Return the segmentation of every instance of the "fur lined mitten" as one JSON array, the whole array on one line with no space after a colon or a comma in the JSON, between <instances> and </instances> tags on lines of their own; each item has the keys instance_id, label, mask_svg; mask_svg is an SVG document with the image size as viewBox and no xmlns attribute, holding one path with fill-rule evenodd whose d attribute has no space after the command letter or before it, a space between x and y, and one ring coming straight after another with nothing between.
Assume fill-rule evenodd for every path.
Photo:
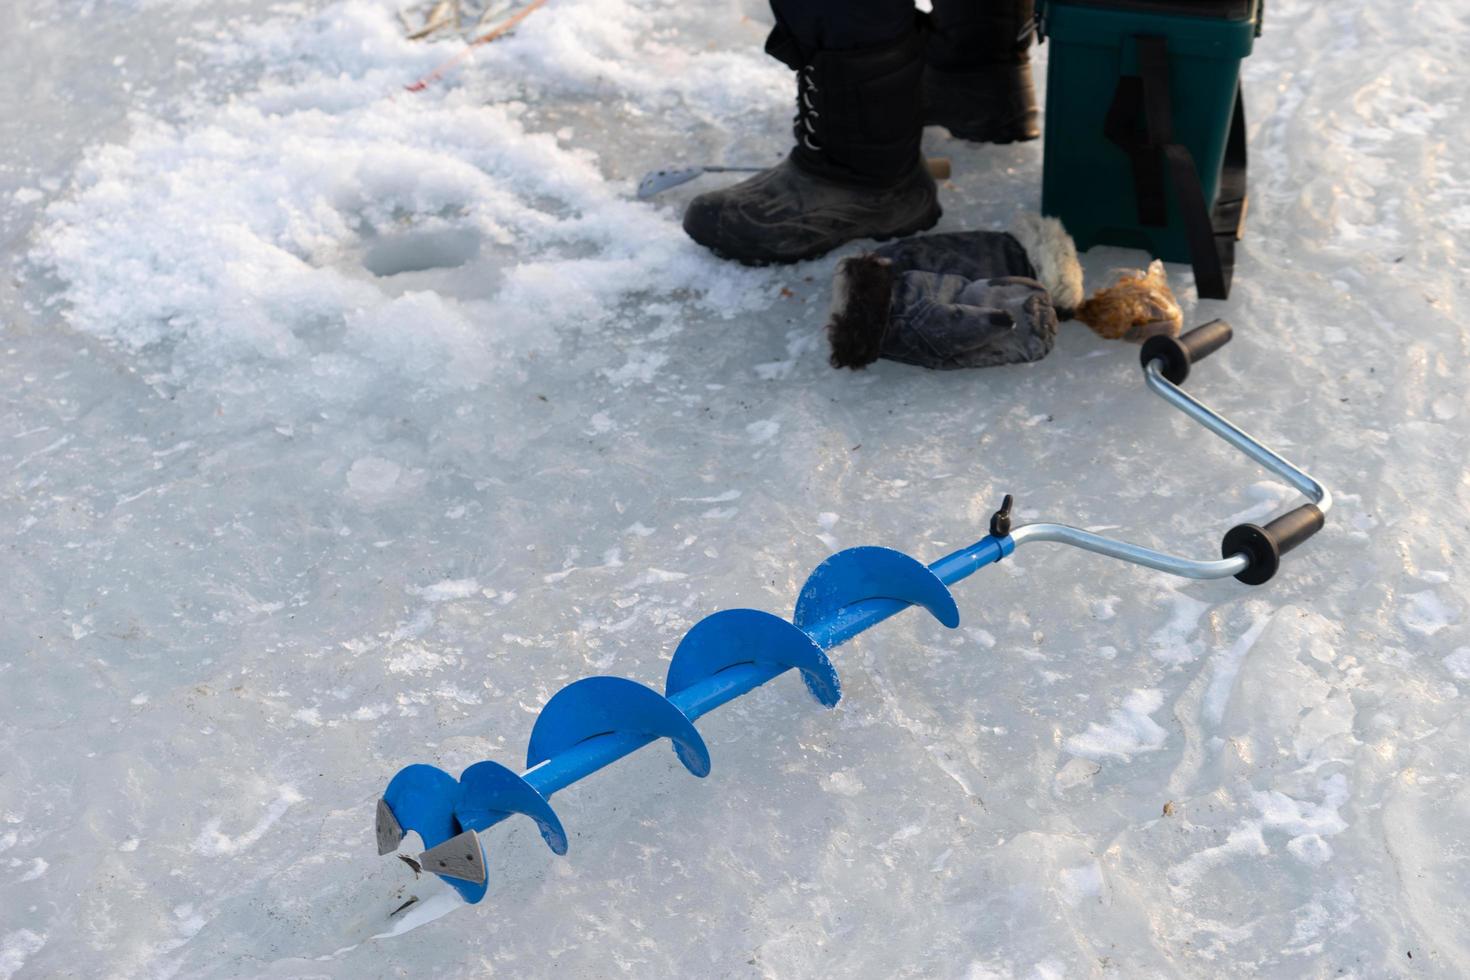
<instances>
[{"instance_id":1,"label":"fur lined mitten","mask_svg":"<svg viewBox=\"0 0 1470 980\"><path fill-rule=\"evenodd\" d=\"M881 357L930 368L951 369L1036 361L1053 348L1059 316L1067 318L1083 299L1081 271L1072 239L1056 219L1026 214L1010 232L970 232L920 236L888 244L871 253L842 260L836 269L832 315L827 326L833 367L862 368Z\"/></svg>"}]
</instances>

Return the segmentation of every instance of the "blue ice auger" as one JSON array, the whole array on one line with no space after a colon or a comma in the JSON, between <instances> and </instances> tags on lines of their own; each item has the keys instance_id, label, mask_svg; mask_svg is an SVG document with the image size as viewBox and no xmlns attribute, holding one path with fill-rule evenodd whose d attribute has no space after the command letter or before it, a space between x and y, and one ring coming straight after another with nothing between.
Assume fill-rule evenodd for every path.
<instances>
[{"instance_id":1,"label":"blue ice auger","mask_svg":"<svg viewBox=\"0 0 1470 980\"><path fill-rule=\"evenodd\" d=\"M827 651L912 605L922 607L948 628L958 627L960 616L949 586L1008 556L1023 544L1048 540L1195 580L1234 577L1248 584L1262 584L1276 573L1281 556L1322 529L1332 496L1323 485L1179 389L1194 363L1231 340L1231 327L1218 319L1178 338L1154 337L1141 350L1145 381L1152 391L1312 499L1263 527L1243 524L1225 534L1221 560L1200 561L1174 556L1060 524L1011 525L1011 497L1007 495L984 538L927 566L896 550L863 546L836 553L816 568L799 593L792 622L755 609L724 610L699 621L683 638L670 661L663 693L622 677L596 676L575 681L551 697L532 727L524 775L490 760L471 765L458 779L433 765L413 764L395 774L377 805L376 830L380 854L396 852L407 830L418 832L426 850L410 864L441 876L471 904L482 900L488 886L481 832L517 813L531 818L554 854L567 852L567 833L547 800L556 792L658 739L669 738L679 761L695 776L707 776L711 765L708 750L694 723L703 715L795 668L818 703L833 708L841 696L840 682Z\"/></svg>"}]
</instances>

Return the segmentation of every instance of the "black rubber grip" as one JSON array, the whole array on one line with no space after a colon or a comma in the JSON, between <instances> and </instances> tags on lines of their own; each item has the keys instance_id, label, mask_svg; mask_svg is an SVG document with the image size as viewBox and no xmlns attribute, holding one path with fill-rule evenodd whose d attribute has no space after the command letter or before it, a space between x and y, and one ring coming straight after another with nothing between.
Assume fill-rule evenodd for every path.
<instances>
[{"instance_id":1,"label":"black rubber grip","mask_svg":"<svg viewBox=\"0 0 1470 980\"><path fill-rule=\"evenodd\" d=\"M1207 357L1229 343L1233 336L1233 330L1229 323L1222 319L1216 319L1200 326L1182 335L1178 339L1188 352L1192 362L1197 362Z\"/></svg>"},{"instance_id":2,"label":"black rubber grip","mask_svg":"<svg viewBox=\"0 0 1470 980\"><path fill-rule=\"evenodd\" d=\"M1227 558L1244 553L1250 562L1247 568L1235 576L1240 582L1252 585L1264 584L1274 576L1279 568L1281 557L1306 541L1325 526L1325 516L1315 504L1305 504L1270 522L1264 528L1253 524L1239 525L1227 532L1222 543L1222 557Z\"/></svg>"},{"instance_id":3,"label":"black rubber grip","mask_svg":"<svg viewBox=\"0 0 1470 980\"><path fill-rule=\"evenodd\" d=\"M1176 385L1182 385L1188 377L1192 363L1204 359L1227 344L1233 338L1233 331L1228 322L1217 318L1176 338L1165 335L1157 335L1145 341L1140 354L1140 361L1145 368L1155 360L1162 362L1162 375Z\"/></svg>"}]
</instances>

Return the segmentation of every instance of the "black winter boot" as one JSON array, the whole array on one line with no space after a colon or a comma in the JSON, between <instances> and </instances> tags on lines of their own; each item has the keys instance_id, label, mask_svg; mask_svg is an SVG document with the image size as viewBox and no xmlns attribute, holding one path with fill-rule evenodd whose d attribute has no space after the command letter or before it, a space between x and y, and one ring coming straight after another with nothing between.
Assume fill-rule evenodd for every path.
<instances>
[{"instance_id":1,"label":"black winter boot","mask_svg":"<svg viewBox=\"0 0 1470 980\"><path fill-rule=\"evenodd\" d=\"M795 262L819 256L848 241L861 238L888 239L932 228L941 215L936 186L921 155L920 86L924 37L917 28L895 42L878 47L844 51L818 51L804 57L778 27L766 49L798 71L798 93L794 132L798 143L783 163L731 187L703 194L691 201L683 219L687 234L719 255L753 265Z\"/></svg>"},{"instance_id":2,"label":"black winter boot","mask_svg":"<svg viewBox=\"0 0 1470 980\"><path fill-rule=\"evenodd\" d=\"M1041 134L1028 50L1033 36L1033 0L991 0L980 5L936 4L922 87L924 123L946 127L954 137L978 142L1007 143L1036 139Z\"/></svg>"}]
</instances>

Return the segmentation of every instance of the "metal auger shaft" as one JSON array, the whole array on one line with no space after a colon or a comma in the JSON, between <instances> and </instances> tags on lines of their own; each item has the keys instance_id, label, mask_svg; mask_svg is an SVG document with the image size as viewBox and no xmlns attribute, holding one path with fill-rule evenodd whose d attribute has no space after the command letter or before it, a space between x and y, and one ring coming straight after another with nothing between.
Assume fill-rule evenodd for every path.
<instances>
[{"instance_id":1,"label":"metal auger shaft","mask_svg":"<svg viewBox=\"0 0 1470 980\"><path fill-rule=\"evenodd\" d=\"M1322 529L1332 498L1325 486L1179 389L1191 365L1229 342L1230 326L1217 320L1178 338L1154 337L1141 351L1146 385L1173 406L1312 499L1263 527L1240 525L1226 534L1219 559L1201 560L1180 557L1061 524L1041 523L1011 527L1011 498L1007 496L986 537L927 566L900 552L876 547L851 548L831 556L812 573L800 592L792 621L752 609L727 609L702 619L683 637L669 664L664 694L622 677L588 677L571 683L551 698L533 726L523 775L490 760L474 764L457 779L437 767L413 764L394 775L377 807L377 834L380 854L395 851L408 830L418 832L426 848L420 859L422 867L441 876L472 904L485 895L487 878L479 833L517 813L531 818L554 853L566 853L567 835L548 801L553 794L661 738L669 738L681 763L696 777L710 772L709 753L693 721L795 668L820 704L835 707L841 697L840 682L826 652L914 604L924 607L946 627L958 627L960 617L949 587L1027 543L1055 542L1171 574L1198 579L1235 578L1260 585L1276 572L1281 556Z\"/></svg>"}]
</instances>

